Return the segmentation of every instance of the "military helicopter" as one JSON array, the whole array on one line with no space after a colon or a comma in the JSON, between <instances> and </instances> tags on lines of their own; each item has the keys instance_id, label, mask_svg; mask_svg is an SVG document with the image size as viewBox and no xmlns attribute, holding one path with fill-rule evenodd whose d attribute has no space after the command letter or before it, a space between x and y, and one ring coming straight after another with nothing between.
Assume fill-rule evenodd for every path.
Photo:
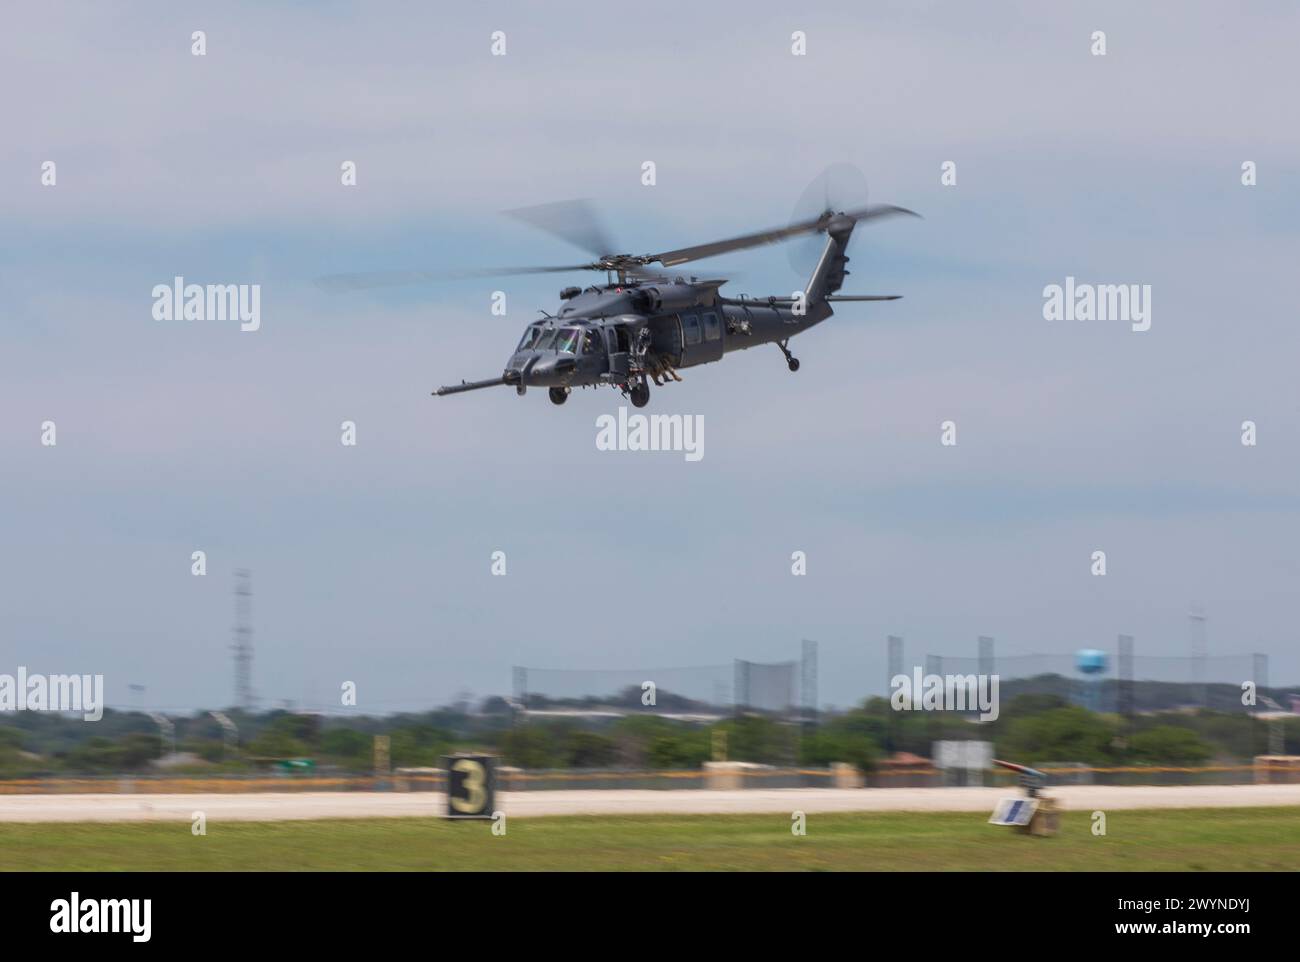
<instances>
[{"instance_id":1,"label":"military helicopter","mask_svg":"<svg viewBox=\"0 0 1300 962\"><path fill-rule=\"evenodd\" d=\"M513 386L520 396L530 387L546 388L553 404L564 405L573 388L606 385L620 390L639 409L649 402L651 382L660 385L682 380L677 371L720 360L727 353L774 342L793 373L801 364L790 352L789 339L830 317L835 303L897 300L901 295L839 295L846 274L847 245L857 225L894 216L920 216L907 209L890 205L868 205L839 210L828 204L816 216L798 219L788 225L698 245L643 255L617 254L592 209L585 201L566 201L506 212L561 237L595 256L590 262L560 266L509 268L449 274L445 272L382 272L332 275L319 280L328 289L357 289L457 277L593 271L605 273L605 284L562 289L560 310L529 324L499 377L439 387L433 394L443 396L499 386ZM723 297L719 290L728 280L674 276L648 269L653 264L665 269L721 254L818 234L826 236L805 288L792 297Z\"/></svg>"}]
</instances>

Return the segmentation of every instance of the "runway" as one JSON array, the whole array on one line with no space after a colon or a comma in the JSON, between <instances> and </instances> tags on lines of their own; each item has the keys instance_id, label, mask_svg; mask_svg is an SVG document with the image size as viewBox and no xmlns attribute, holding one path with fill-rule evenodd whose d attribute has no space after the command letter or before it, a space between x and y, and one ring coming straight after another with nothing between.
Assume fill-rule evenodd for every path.
<instances>
[{"instance_id":1,"label":"runway","mask_svg":"<svg viewBox=\"0 0 1300 962\"><path fill-rule=\"evenodd\" d=\"M862 812L990 812L998 798L1018 793L1008 788L793 789L714 791L692 789L668 791L638 790L541 791L501 793L496 807L510 818L576 815L675 815ZM443 794L434 792L323 792L315 793L193 794L93 794L0 796L0 822L141 822L190 821L201 811L209 822L387 818L440 816L446 810ZM1215 807L1300 806L1300 784L1190 786L1064 786L1049 791L1064 809L1089 811Z\"/></svg>"}]
</instances>

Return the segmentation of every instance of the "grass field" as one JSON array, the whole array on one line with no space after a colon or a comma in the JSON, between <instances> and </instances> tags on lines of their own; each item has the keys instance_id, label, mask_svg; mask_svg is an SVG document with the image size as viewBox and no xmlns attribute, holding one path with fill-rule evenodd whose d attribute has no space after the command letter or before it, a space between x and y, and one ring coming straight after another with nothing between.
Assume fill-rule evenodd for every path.
<instances>
[{"instance_id":1,"label":"grass field","mask_svg":"<svg viewBox=\"0 0 1300 962\"><path fill-rule=\"evenodd\" d=\"M492 836L489 823L414 818L209 824L206 836L193 836L189 823L61 824L0 824L1 865L8 870L565 870L1099 870L1296 870L1300 865L1300 807L1112 812L1105 837L1093 836L1088 813L1065 813L1059 837L1041 839L986 824L984 815L944 813L830 814L808 816L806 837L794 837L788 817L762 815L532 818L510 821L506 836Z\"/></svg>"}]
</instances>

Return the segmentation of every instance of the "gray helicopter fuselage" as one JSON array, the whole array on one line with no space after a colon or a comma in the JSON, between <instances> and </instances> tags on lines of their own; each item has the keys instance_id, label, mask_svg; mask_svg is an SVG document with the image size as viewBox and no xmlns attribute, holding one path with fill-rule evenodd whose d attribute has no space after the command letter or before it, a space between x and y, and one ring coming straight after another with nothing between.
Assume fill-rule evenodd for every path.
<instances>
[{"instance_id":1,"label":"gray helicopter fuselage","mask_svg":"<svg viewBox=\"0 0 1300 962\"><path fill-rule=\"evenodd\" d=\"M624 385L641 370L683 369L719 360L726 353L791 338L832 315L831 305L822 300L798 314L792 305L761 299L724 300L717 291L723 281L678 281L642 281L563 291L564 303L558 314L531 323L505 368L505 375L520 386L567 388L603 384Z\"/></svg>"}]
</instances>

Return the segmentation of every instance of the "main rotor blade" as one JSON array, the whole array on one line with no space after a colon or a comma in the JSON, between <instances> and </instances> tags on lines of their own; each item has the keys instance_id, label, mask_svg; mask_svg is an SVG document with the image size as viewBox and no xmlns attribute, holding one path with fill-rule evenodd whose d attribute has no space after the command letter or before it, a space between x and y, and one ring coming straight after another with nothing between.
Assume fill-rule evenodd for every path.
<instances>
[{"instance_id":1,"label":"main rotor blade","mask_svg":"<svg viewBox=\"0 0 1300 962\"><path fill-rule=\"evenodd\" d=\"M599 258L615 253L618 249L602 223L593 205L586 198L550 203L505 211L505 214L553 235Z\"/></svg>"},{"instance_id":2,"label":"main rotor blade","mask_svg":"<svg viewBox=\"0 0 1300 962\"><path fill-rule=\"evenodd\" d=\"M551 273L563 273L593 269L600 265L583 264L579 265L522 267L457 271L400 270L331 274L316 278L315 283L321 288L331 292L391 287L438 281L486 277Z\"/></svg>"},{"instance_id":3,"label":"main rotor blade","mask_svg":"<svg viewBox=\"0 0 1300 962\"><path fill-rule=\"evenodd\" d=\"M823 230L834 215L823 214L819 217L768 230L751 233L728 239L647 256L649 262L658 262L666 267L723 253L775 243L797 236ZM866 207L842 212L842 216L860 222L898 215L921 216L914 211L891 205L871 205Z\"/></svg>"},{"instance_id":4,"label":"main rotor blade","mask_svg":"<svg viewBox=\"0 0 1300 962\"><path fill-rule=\"evenodd\" d=\"M637 281L644 284L671 283L675 278L682 275L660 268L652 266L632 269L625 272L628 279ZM714 266L709 268L706 273L702 272L699 280L718 280L726 282L742 280L746 277L747 272L728 268L724 266Z\"/></svg>"},{"instance_id":5,"label":"main rotor blade","mask_svg":"<svg viewBox=\"0 0 1300 962\"><path fill-rule=\"evenodd\" d=\"M738 298L722 297L718 299L721 303L735 306L758 307L777 305L786 306L796 303L796 298L770 296L747 297ZM836 295L826 295L823 299L827 302L871 302L890 301L901 299L902 295Z\"/></svg>"},{"instance_id":6,"label":"main rotor blade","mask_svg":"<svg viewBox=\"0 0 1300 962\"><path fill-rule=\"evenodd\" d=\"M901 299L903 295L845 295L833 294L823 297L828 302L866 302L889 301Z\"/></svg>"}]
</instances>

